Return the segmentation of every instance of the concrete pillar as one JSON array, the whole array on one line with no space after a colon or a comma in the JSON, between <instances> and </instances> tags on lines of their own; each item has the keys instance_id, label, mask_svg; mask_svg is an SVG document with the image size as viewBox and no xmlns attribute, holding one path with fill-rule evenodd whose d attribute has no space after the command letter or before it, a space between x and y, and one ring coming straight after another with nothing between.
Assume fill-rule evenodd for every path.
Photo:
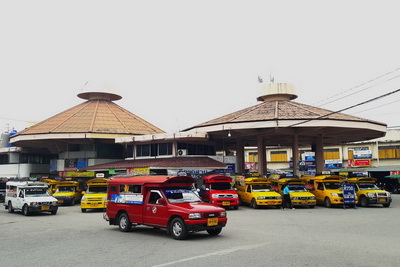
<instances>
[{"instance_id":1,"label":"concrete pillar","mask_svg":"<svg viewBox=\"0 0 400 267\"><path fill-rule=\"evenodd\" d=\"M236 167L237 173L242 174L244 173L245 162L244 151L244 146L243 139L239 138L237 140L236 146L237 144L236 151L236 161L237 165Z\"/></svg>"},{"instance_id":2,"label":"concrete pillar","mask_svg":"<svg viewBox=\"0 0 400 267\"><path fill-rule=\"evenodd\" d=\"M293 137L292 150L293 169L293 174L299 176L300 178L299 163L299 151L298 140L298 136L296 133Z\"/></svg>"},{"instance_id":3,"label":"concrete pillar","mask_svg":"<svg viewBox=\"0 0 400 267\"><path fill-rule=\"evenodd\" d=\"M265 175L266 173L266 149L264 137L263 135L259 135L258 137L257 135L258 156L258 171L260 175Z\"/></svg>"},{"instance_id":4,"label":"concrete pillar","mask_svg":"<svg viewBox=\"0 0 400 267\"><path fill-rule=\"evenodd\" d=\"M325 166L323 148L324 147L323 143L323 139L322 135L319 135L315 140L315 145L316 151L315 151L316 169L316 173L318 174L322 174L322 170L323 171Z\"/></svg>"}]
</instances>

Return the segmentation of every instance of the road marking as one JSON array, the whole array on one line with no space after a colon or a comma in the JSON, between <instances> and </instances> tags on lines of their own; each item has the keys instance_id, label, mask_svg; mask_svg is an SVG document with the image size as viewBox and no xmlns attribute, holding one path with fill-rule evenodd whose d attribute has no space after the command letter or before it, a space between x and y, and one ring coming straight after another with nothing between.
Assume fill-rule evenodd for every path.
<instances>
[{"instance_id":1,"label":"road marking","mask_svg":"<svg viewBox=\"0 0 400 267\"><path fill-rule=\"evenodd\" d=\"M229 249L221 250L214 252L197 256L192 257L179 260L158 265L154 265L153 267L159 267L173 265L184 262L212 256L216 256L225 255L241 250L250 250L259 247L268 245L271 243L259 243L261 244L242 246L234 247Z\"/></svg>"}]
</instances>

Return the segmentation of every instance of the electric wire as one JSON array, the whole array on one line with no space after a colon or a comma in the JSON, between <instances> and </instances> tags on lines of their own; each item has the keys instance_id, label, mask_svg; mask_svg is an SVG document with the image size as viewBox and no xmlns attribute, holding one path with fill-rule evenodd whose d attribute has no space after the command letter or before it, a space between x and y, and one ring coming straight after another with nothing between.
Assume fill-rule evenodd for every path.
<instances>
[{"instance_id":1,"label":"electric wire","mask_svg":"<svg viewBox=\"0 0 400 267\"><path fill-rule=\"evenodd\" d=\"M352 108L366 104L377 100L385 97L391 95L400 91L400 89L396 89L396 90L390 92L379 96L368 100L351 106L346 108L341 109L337 111L334 111L318 117L316 118L305 120L301 122L290 125L287 127L291 127L306 123L307 122L317 119L323 118L329 116L333 114L339 113Z\"/></svg>"}]
</instances>

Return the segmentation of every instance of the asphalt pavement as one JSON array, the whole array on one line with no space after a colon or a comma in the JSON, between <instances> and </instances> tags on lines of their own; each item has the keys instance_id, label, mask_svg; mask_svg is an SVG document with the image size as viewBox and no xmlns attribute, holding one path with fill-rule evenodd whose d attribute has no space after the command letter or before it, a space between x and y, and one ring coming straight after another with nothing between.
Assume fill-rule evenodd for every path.
<instances>
[{"instance_id":1,"label":"asphalt pavement","mask_svg":"<svg viewBox=\"0 0 400 267\"><path fill-rule=\"evenodd\" d=\"M399 229L400 211L400 195L396 194L390 207L375 206L366 208L327 208L318 206L314 209L306 208L297 208L293 210L283 210L272 208L253 209L243 205L237 210L228 210L228 223L219 236L209 236L205 231L190 235L187 240L180 241L172 239L164 230L141 226L128 233L120 232L117 226L110 226L103 218L103 212L90 211L82 214L79 205L60 207L56 216L48 214L27 216L18 213L10 214L0 205L0 266L160 266L318 266L398 266L400 262L400 233Z\"/></svg>"}]
</instances>

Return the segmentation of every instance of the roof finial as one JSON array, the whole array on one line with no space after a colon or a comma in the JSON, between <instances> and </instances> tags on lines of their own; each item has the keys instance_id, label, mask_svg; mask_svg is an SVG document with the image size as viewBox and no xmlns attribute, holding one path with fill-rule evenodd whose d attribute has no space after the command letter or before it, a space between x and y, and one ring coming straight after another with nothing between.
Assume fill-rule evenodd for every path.
<instances>
[{"instance_id":1,"label":"roof finial","mask_svg":"<svg viewBox=\"0 0 400 267\"><path fill-rule=\"evenodd\" d=\"M270 82L273 83L274 83L274 78L270 72Z\"/></svg>"},{"instance_id":2,"label":"roof finial","mask_svg":"<svg viewBox=\"0 0 400 267\"><path fill-rule=\"evenodd\" d=\"M263 80L259 75L258 78L259 83L263 83Z\"/></svg>"}]
</instances>

